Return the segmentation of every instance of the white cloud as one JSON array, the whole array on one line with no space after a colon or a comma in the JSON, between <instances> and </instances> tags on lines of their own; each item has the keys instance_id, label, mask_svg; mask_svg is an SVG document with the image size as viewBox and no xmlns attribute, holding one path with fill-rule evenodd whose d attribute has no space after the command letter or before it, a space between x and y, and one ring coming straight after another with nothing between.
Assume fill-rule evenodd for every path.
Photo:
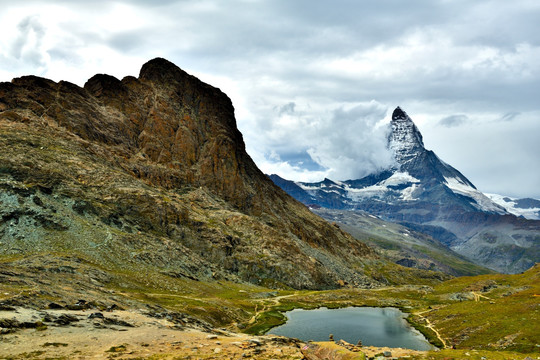
<instances>
[{"instance_id":1,"label":"white cloud","mask_svg":"<svg viewBox=\"0 0 540 360\"><path fill-rule=\"evenodd\" d=\"M469 119L466 115L460 114L456 114L458 115L454 115L448 116L444 118L439 121L439 124L444 126L449 127L459 126L467 122Z\"/></svg>"},{"instance_id":2,"label":"white cloud","mask_svg":"<svg viewBox=\"0 0 540 360\"><path fill-rule=\"evenodd\" d=\"M423 132L426 148L435 149L439 157L459 170L473 182L480 191L491 193L500 193L504 195L520 197L534 196L538 197L537 187L540 182L539 162L537 156L540 151L540 143L537 138L540 133L540 111L517 114L512 114L512 121L501 120L503 114L497 113L491 113L471 114L469 121L463 123L459 126L451 127L444 127L444 131L440 131L437 122L425 123L419 128Z\"/></svg>"},{"instance_id":3,"label":"white cloud","mask_svg":"<svg viewBox=\"0 0 540 360\"><path fill-rule=\"evenodd\" d=\"M492 192L511 193L517 187L523 195L540 196L537 184L540 168L537 160L538 142L531 134L539 134L531 118L540 112L538 97L540 90L540 2L532 0L429 1L345 1L331 4L304 0L286 1L205 0L193 1L141 1L1 0L0 33L0 82L17 76L32 74L82 84L95 73L108 73L119 78L137 74L142 64L153 57L161 56L227 93L233 101L239 126L250 154L265 172L273 172L297 180L319 180L325 176L341 179L360 176L386 163L383 128L378 124L397 104L406 110L420 127L427 145L481 187L487 184ZM498 163L505 172L491 177ZM488 146L490 140L507 146Z\"/></svg>"},{"instance_id":4,"label":"white cloud","mask_svg":"<svg viewBox=\"0 0 540 360\"><path fill-rule=\"evenodd\" d=\"M322 166L328 169L328 177L338 180L356 179L377 171L392 165L392 154L387 148L388 127L379 125L387 113L387 107L373 101L368 103L357 104L353 107L336 109L331 118L317 124L312 139L316 136L318 140L309 147L308 152L314 160Z\"/></svg>"}]
</instances>

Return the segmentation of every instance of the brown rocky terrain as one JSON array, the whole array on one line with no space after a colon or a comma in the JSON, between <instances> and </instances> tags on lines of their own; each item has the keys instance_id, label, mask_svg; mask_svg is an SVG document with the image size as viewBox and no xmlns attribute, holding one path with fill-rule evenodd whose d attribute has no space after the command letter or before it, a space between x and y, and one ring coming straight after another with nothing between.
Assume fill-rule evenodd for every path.
<instances>
[{"instance_id":1,"label":"brown rocky terrain","mask_svg":"<svg viewBox=\"0 0 540 360\"><path fill-rule=\"evenodd\" d=\"M335 287L338 280L364 285L374 282L363 274L359 259L373 259L373 253L368 247L321 220L277 189L258 169L245 151L242 137L236 127L233 107L228 97L219 90L201 82L164 59L155 59L144 65L138 78L126 77L122 81L107 75L96 75L86 83L84 89L63 81L57 83L30 75L0 85L0 145L2 149L0 167L2 207L0 229L2 254L18 255L45 251L82 253L101 263L140 263L164 268L181 276L236 278L256 283L270 280L294 287Z\"/></svg>"},{"instance_id":2,"label":"brown rocky terrain","mask_svg":"<svg viewBox=\"0 0 540 360\"><path fill-rule=\"evenodd\" d=\"M392 358L408 357L412 355L423 355L428 352L396 348L362 347L354 346L343 341L310 343L274 335L252 336L221 329L186 328L167 318L156 318L141 312L118 310L103 312L76 310L52 309L38 311L18 308L10 312L0 311L0 316L21 324L29 324L43 318L49 319L49 326L31 327L2 335L2 344L0 348L0 358L19 359L115 359L141 359L153 356L160 359L238 359L242 358L261 359L297 359L318 360L333 359L340 360L373 358L378 354L390 353Z\"/></svg>"},{"instance_id":3,"label":"brown rocky terrain","mask_svg":"<svg viewBox=\"0 0 540 360\"><path fill-rule=\"evenodd\" d=\"M40 311L21 309L10 312L0 312L0 316L5 316L22 324L45 318L50 319L49 326L25 329L2 335L2 344L0 348L0 358L21 359L30 358L41 359L45 358L66 359L110 359L114 358L129 359L147 358L153 355L163 359L235 359L242 358L269 359L302 359L300 349L301 343L296 340L274 336L253 336L216 329L185 328L166 318L155 318L143 313L118 310L107 312L64 310L46 310Z\"/></svg>"}]
</instances>

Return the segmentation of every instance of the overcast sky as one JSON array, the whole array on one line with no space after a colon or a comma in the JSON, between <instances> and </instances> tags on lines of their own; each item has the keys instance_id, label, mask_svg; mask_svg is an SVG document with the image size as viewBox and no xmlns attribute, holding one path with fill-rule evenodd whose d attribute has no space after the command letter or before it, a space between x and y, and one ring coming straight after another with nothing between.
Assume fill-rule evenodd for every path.
<instances>
[{"instance_id":1,"label":"overcast sky","mask_svg":"<svg viewBox=\"0 0 540 360\"><path fill-rule=\"evenodd\" d=\"M422 132L426 147L463 173L482 191L520 197L540 197L540 0L374 0L370 1L350 0L200 0L168 1L0 0L0 81L8 81L17 76L32 74L82 84L95 73L106 73L119 77L138 75L141 65L153 57L164 57L206 82L221 89L230 96L235 107L238 126L244 136L248 152L263 171L302 181L318 181L326 177L337 180L358 178L389 164L385 135L391 112L398 105L408 113Z\"/></svg>"}]
</instances>

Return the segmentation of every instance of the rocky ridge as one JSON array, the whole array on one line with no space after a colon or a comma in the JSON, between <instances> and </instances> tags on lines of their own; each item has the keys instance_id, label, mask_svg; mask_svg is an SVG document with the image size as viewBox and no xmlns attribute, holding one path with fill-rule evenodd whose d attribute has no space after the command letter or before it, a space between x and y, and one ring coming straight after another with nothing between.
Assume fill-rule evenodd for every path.
<instances>
[{"instance_id":1,"label":"rocky ridge","mask_svg":"<svg viewBox=\"0 0 540 360\"><path fill-rule=\"evenodd\" d=\"M365 268L384 263L369 247L314 215L275 186L256 166L246 152L242 136L236 127L233 107L229 98L219 90L196 79L165 59L156 58L143 65L138 78L129 75L121 80L100 73L87 81L83 89L66 81L57 82L33 76L25 76L0 85L0 200L0 253L10 261L34 254L47 254L52 257L70 255L109 270L165 273L170 276L194 279L245 281L274 287L315 288L333 288L344 282L356 286L377 286L380 281L366 275ZM383 282L400 282L397 269L394 275Z\"/></svg>"}]
</instances>

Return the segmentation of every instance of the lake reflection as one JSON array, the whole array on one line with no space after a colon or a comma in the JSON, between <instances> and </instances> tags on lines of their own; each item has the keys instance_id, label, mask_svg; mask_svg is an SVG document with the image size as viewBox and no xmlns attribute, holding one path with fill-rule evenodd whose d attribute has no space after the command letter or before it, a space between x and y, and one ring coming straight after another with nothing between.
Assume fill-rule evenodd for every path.
<instances>
[{"instance_id":1,"label":"lake reflection","mask_svg":"<svg viewBox=\"0 0 540 360\"><path fill-rule=\"evenodd\" d=\"M429 350L433 348L419 332L409 326L404 318L405 314L395 308L376 308L364 307L362 308L352 308L332 309L322 308L314 310L304 310L298 309L285 313L288 319L287 324L269 330L269 334L279 335L297 338L303 340L325 341L329 340L329 334L333 334L335 340L342 339L355 345L360 339L363 345L395 347L399 347L417 350Z\"/></svg>"}]
</instances>

